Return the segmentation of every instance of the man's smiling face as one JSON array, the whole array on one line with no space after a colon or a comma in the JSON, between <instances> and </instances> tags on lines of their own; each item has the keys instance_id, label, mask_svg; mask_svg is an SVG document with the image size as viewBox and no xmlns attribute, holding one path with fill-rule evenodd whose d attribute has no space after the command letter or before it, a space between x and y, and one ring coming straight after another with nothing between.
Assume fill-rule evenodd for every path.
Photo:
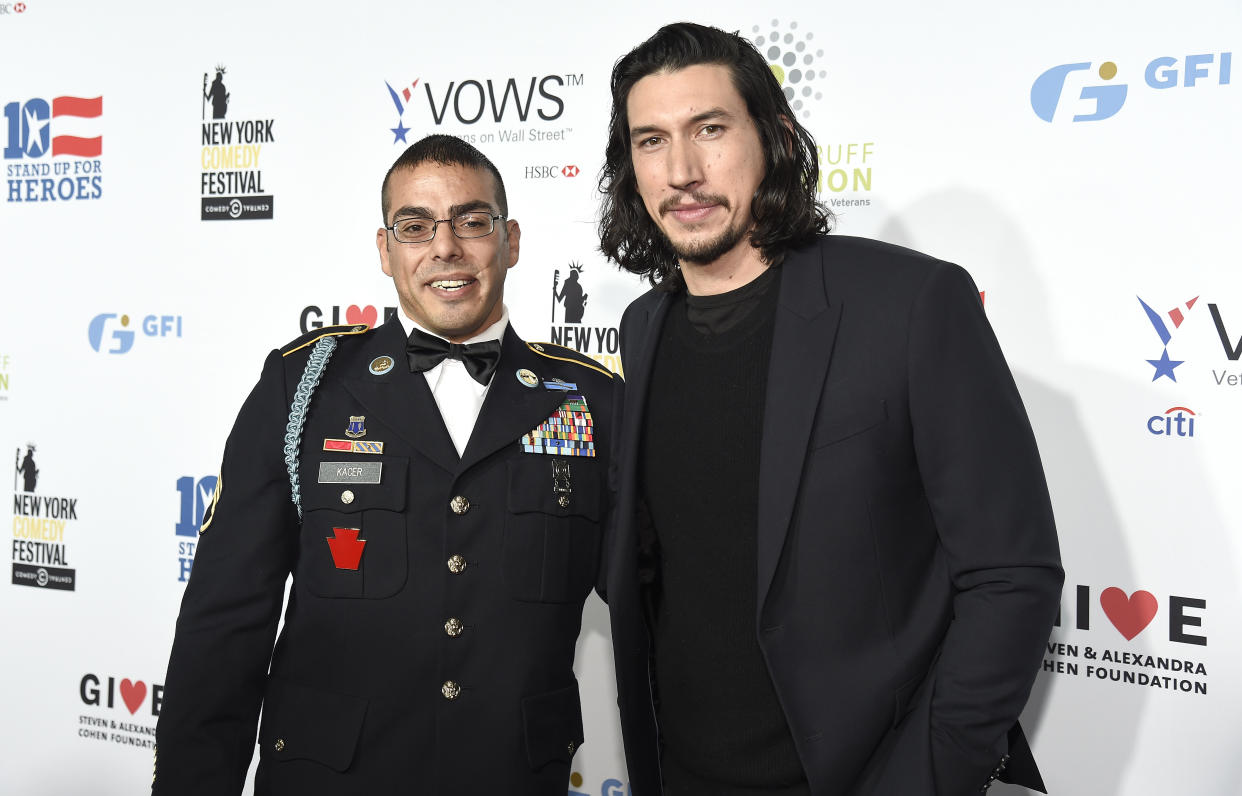
<instances>
[{"instance_id":1,"label":"man's smiling face","mask_svg":"<svg viewBox=\"0 0 1242 796\"><path fill-rule=\"evenodd\" d=\"M736 89L727 66L704 63L669 72L656 72L637 81L628 95L627 104L632 159L638 191L651 218L665 235L682 264L708 265L739 248L749 249L748 233L753 226L751 206L754 193L764 177L765 163L759 135L743 99Z\"/></svg>"},{"instance_id":2,"label":"man's smiling face","mask_svg":"<svg viewBox=\"0 0 1242 796\"><path fill-rule=\"evenodd\" d=\"M518 262L520 230L515 220L501 220L489 236L467 239L458 238L447 223L438 225L434 238L427 243L399 243L388 229L377 230L377 243L383 272L393 278L403 312L422 327L455 343L477 334L501 318L504 282L508 269ZM389 209L386 224L414 217L432 220L449 219L466 212L479 211L499 215L495 181L488 171L467 166L428 162L392 173L388 187Z\"/></svg>"}]
</instances>

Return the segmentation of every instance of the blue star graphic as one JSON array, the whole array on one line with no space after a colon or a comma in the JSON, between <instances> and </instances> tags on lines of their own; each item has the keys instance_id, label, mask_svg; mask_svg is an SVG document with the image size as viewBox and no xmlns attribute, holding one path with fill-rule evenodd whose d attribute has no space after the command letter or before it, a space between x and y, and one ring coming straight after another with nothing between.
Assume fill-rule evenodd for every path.
<instances>
[{"instance_id":1,"label":"blue star graphic","mask_svg":"<svg viewBox=\"0 0 1242 796\"><path fill-rule=\"evenodd\" d=\"M1161 358L1157 360L1146 360L1156 369L1152 379L1153 382L1162 376L1166 376L1171 380L1176 382L1176 377L1174 371L1176 367L1184 363L1184 361L1172 360L1170 359L1166 348L1163 352Z\"/></svg>"},{"instance_id":2,"label":"blue star graphic","mask_svg":"<svg viewBox=\"0 0 1242 796\"><path fill-rule=\"evenodd\" d=\"M398 142L406 142L406 134L410 128L404 127L402 120L399 118L398 127L389 129L394 133L394 144Z\"/></svg>"}]
</instances>

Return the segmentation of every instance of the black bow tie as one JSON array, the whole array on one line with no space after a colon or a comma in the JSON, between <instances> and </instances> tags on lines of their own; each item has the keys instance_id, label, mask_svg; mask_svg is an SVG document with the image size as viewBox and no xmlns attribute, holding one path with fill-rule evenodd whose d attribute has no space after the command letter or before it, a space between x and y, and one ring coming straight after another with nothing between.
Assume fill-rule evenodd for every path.
<instances>
[{"instance_id":1,"label":"black bow tie","mask_svg":"<svg viewBox=\"0 0 1242 796\"><path fill-rule=\"evenodd\" d=\"M407 357L411 372L424 372L434 367L448 357L462 361L469 375L481 385L487 385L491 379L498 364L501 351L501 340L494 340L468 344L451 343L443 339L423 332L417 328L412 330L407 343Z\"/></svg>"}]
</instances>

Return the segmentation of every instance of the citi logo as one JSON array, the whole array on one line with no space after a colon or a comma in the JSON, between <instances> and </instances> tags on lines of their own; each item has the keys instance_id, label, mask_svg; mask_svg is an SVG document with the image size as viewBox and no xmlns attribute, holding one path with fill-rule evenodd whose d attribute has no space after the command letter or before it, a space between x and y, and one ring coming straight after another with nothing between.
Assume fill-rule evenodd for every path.
<instances>
[{"instance_id":1,"label":"citi logo","mask_svg":"<svg viewBox=\"0 0 1242 796\"><path fill-rule=\"evenodd\" d=\"M1231 81L1231 52L1186 55L1182 58L1163 56L1153 59L1146 65L1143 75L1145 84L1152 89L1190 88L1213 81L1217 85L1228 85ZM1106 60L1095 69L1095 75L1101 82L1082 86L1078 96L1079 103L1072 118L1072 122L1101 121L1119 113L1127 98L1129 84L1121 82L1113 83L1119 72L1118 64ZM1079 62L1058 65L1046 70L1035 79L1030 91L1031 108L1040 119L1051 123L1061 101L1066 82L1071 75L1093 69L1093 62Z\"/></svg>"},{"instance_id":2,"label":"citi logo","mask_svg":"<svg viewBox=\"0 0 1242 796\"><path fill-rule=\"evenodd\" d=\"M130 317L126 314L102 313L92 318L88 327L88 342L93 350L112 354L123 354L132 349L136 335L140 330L130 328ZM140 331L145 337L181 337L183 324L181 315L148 315L143 318Z\"/></svg>"},{"instance_id":3,"label":"citi logo","mask_svg":"<svg viewBox=\"0 0 1242 796\"><path fill-rule=\"evenodd\" d=\"M528 165L524 167L524 178L530 180L572 178L580 175L580 169L576 165L571 164L563 166L551 165Z\"/></svg>"},{"instance_id":4,"label":"citi logo","mask_svg":"<svg viewBox=\"0 0 1242 796\"><path fill-rule=\"evenodd\" d=\"M1178 406L1167 409L1163 414L1150 417L1147 422L1147 428L1151 435L1173 437L1194 437L1196 413L1187 407Z\"/></svg>"}]
</instances>

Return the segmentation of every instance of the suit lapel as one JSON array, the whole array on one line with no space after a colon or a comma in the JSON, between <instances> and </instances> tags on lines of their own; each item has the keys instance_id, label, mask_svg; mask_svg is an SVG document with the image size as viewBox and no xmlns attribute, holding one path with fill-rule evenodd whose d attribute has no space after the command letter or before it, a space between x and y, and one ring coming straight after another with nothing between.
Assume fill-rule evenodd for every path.
<instances>
[{"instance_id":1,"label":"suit lapel","mask_svg":"<svg viewBox=\"0 0 1242 796\"><path fill-rule=\"evenodd\" d=\"M758 579L757 608L761 612L783 548L793 514L811 430L822 393L841 312L841 303L828 304L820 245L796 252L784 263L768 375L760 456L757 570Z\"/></svg>"},{"instance_id":2,"label":"suit lapel","mask_svg":"<svg viewBox=\"0 0 1242 796\"><path fill-rule=\"evenodd\" d=\"M464 471L505 445L517 446L522 436L538 426L551 415L564 400L567 393L561 390L550 390L543 387L542 380L555 374L550 372L554 367L553 361L536 356L517 336L510 325L506 329L502 344L501 358L477 420L460 462L460 471ZM517 379L516 372L523 368L533 371L541 380L535 387L527 387Z\"/></svg>"},{"instance_id":3,"label":"suit lapel","mask_svg":"<svg viewBox=\"0 0 1242 796\"><path fill-rule=\"evenodd\" d=\"M621 448L625 451L633 472L637 473L640 442L655 354L663 323L669 307L671 293L661 293L658 301L647 312L645 317L634 319L643 334L634 358L623 363L626 381L626 397L623 422L624 436L621 441Z\"/></svg>"},{"instance_id":4,"label":"suit lapel","mask_svg":"<svg viewBox=\"0 0 1242 796\"><path fill-rule=\"evenodd\" d=\"M405 332L396 318L386 323L368 338L358 359L347 364L351 371L343 374L344 386L372 413L394 429L397 434L420 453L445 470L453 472L457 469L458 457L423 373L410 373L407 362ZM383 374L375 375L369 372L369 364L374 358L383 355L391 356L394 361L393 367Z\"/></svg>"}]
</instances>

